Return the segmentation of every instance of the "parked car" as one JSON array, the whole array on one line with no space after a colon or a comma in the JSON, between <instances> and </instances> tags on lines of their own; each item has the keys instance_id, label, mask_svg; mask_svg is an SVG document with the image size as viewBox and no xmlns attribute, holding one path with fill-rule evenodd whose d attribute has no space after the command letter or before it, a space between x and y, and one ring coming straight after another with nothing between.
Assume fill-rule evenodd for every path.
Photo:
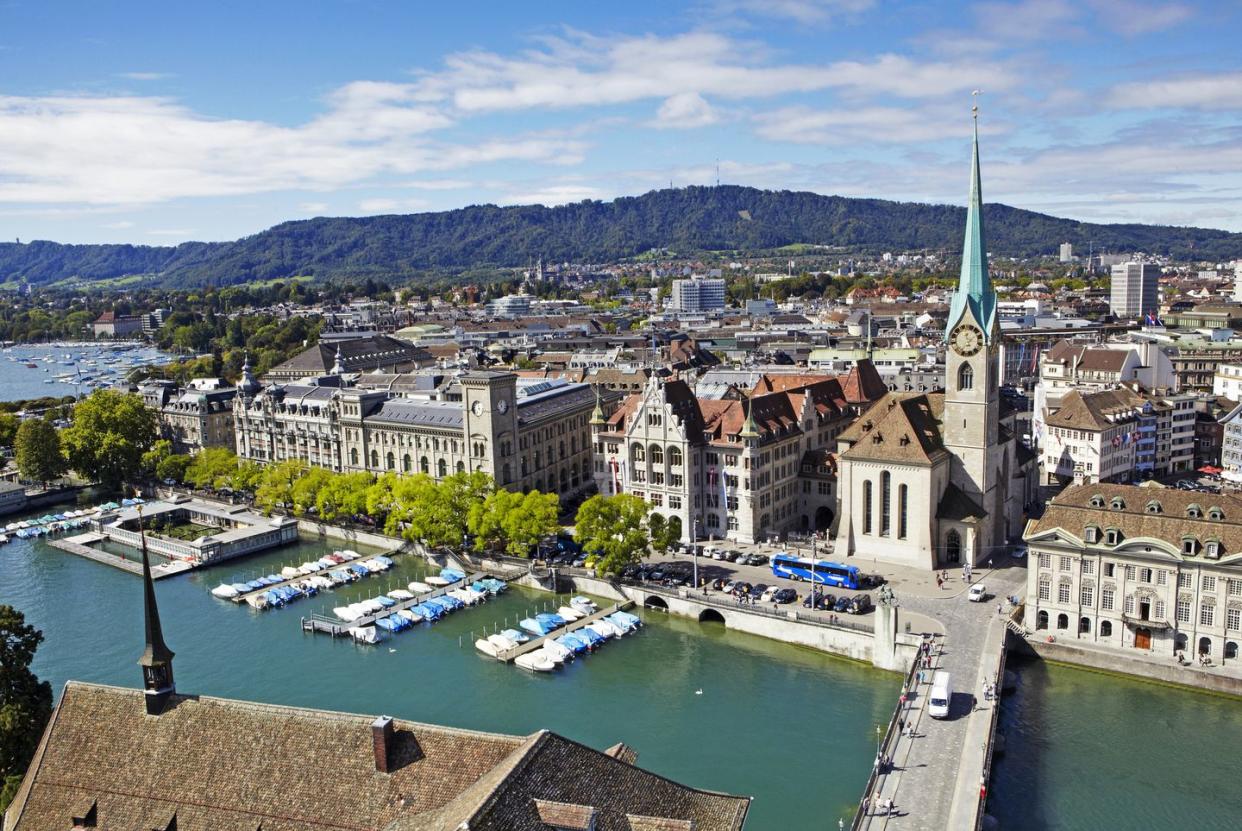
<instances>
[{"instance_id":1,"label":"parked car","mask_svg":"<svg viewBox=\"0 0 1242 831\"><path fill-rule=\"evenodd\" d=\"M968 601L973 602L983 602L986 598L986 588L984 584L978 583L970 587L967 596Z\"/></svg>"},{"instance_id":2,"label":"parked car","mask_svg":"<svg viewBox=\"0 0 1242 831\"><path fill-rule=\"evenodd\" d=\"M779 587L771 586L766 588L764 592L759 597L758 603L774 602L776 596L781 590Z\"/></svg>"},{"instance_id":3,"label":"parked car","mask_svg":"<svg viewBox=\"0 0 1242 831\"><path fill-rule=\"evenodd\" d=\"M864 594L853 598L847 612L853 614L863 614L872 610L872 603L869 595Z\"/></svg>"},{"instance_id":4,"label":"parked car","mask_svg":"<svg viewBox=\"0 0 1242 831\"><path fill-rule=\"evenodd\" d=\"M767 564L769 560L768 555L757 553L752 555L753 560L752 565L762 566Z\"/></svg>"},{"instance_id":5,"label":"parked car","mask_svg":"<svg viewBox=\"0 0 1242 831\"><path fill-rule=\"evenodd\" d=\"M748 593L755 599L757 600L761 599L763 594L769 589L769 585L760 583L752 586L748 589Z\"/></svg>"},{"instance_id":6,"label":"parked car","mask_svg":"<svg viewBox=\"0 0 1242 831\"><path fill-rule=\"evenodd\" d=\"M715 581L717 582L721 582L720 590L726 593L732 593L738 584L738 581L730 580L725 581Z\"/></svg>"},{"instance_id":7,"label":"parked car","mask_svg":"<svg viewBox=\"0 0 1242 831\"><path fill-rule=\"evenodd\" d=\"M843 613L847 611L851 603L851 598L847 595L843 595L837 599L833 606L833 611L837 613Z\"/></svg>"},{"instance_id":8,"label":"parked car","mask_svg":"<svg viewBox=\"0 0 1242 831\"><path fill-rule=\"evenodd\" d=\"M791 588L781 588L776 591L772 598L773 601L779 604L787 604L795 602L797 598L797 594L795 590Z\"/></svg>"},{"instance_id":9,"label":"parked car","mask_svg":"<svg viewBox=\"0 0 1242 831\"><path fill-rule=\"evenodd\" d=\"M1027 545L1015 545L1011 551L1011 557L1015 559L1021 559L1025 557L1027 553Z\"/></svg>"},{"instance_id":10,"label":"parked car","mask_svg":"<svg viewBox=\"0 0 1242 831\"><path fill-rule=\"evenodd\" d=\"M729 562L737 562L741 556L741 552L732 550L725 552L724 559Z\"/></svg>"}]
</instances>

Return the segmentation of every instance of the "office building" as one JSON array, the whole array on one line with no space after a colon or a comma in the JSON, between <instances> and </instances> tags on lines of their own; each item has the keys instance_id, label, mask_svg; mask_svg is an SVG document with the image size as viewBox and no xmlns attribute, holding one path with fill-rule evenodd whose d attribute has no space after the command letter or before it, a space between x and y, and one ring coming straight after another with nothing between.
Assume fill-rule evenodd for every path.
<instances>
[{"instance_id":1,"label":"office building","mask_svg":"<svg viewBox=\"0 0 1242 831\"><path fill-rule=\"evenodd\" d=\"M673 280L671 308L684 313L699 313L721 311L725 308L725 280L694 276L689 278Z\"/></svg>"},{"instance_id":2,"label":"office building","mask_svg":"<svg viewBox=\"0 0 1242 831\"><path fill-rule=\"evenodd\" d=\"M1158 280L1160 273L1160 267L1154 263L1132 262L1113 264L1111 272L1110 312L1119 318L1130 320L1139 319L1148 314L1154 315L1158 314Z\"/></svg>"}]
</instances>

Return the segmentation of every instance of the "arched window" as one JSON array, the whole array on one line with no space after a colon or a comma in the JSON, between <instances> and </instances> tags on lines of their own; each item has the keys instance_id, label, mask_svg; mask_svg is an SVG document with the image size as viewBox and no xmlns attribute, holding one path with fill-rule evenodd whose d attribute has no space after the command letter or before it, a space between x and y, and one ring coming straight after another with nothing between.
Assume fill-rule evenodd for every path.
<instances>
[{"instance_id":1,"label":"arched window","mask_svg":"<svg viewBox=\"0 0 1242 831\"><path fill-rule=\"evenodd\" d=\"M870 534L872 527L872 482L866 479L863 484L863 534Z\"/></svg>"},{"instance_id":2,"label":"arched window","mask_svg":"<svg viewBox=\"0 0 1242 831\"><path fill-rule=\"evenodd\" d=\"M393 452L389 451L386 455L385 459L386 463L386 469L391 470L395 469L395 457Z\"/></svg>"},{"instance_id":3,"label":"arched window","mask_svg":"<svg viewBox=\"0 0 1242 831\"><path fill-rule=\"evenodd\" d=\"M958 373L958 390L969 390L973 388L973 369L970 364L962 364Z\"/></svg>"},{"instance_id":4,"label":"arched window","mask_svg":"<svg viewBox=\"0 0 1242 831\"><path fill-rule=\"evenodd\" d=\"M421 456L419 463L420 471L425 474L428 474L430 470L429 461L426 456Z\"/></svg>"},{"instance_id":5,"label":"arched window","mask_svg":"<svg viewBox=\"0 0 1242 831\"><path fill-rule=\"evenodd\" d=\"M1063 613L1058 615L1057 622L1057 630L1066 630L1068 627L1068 616Z\"/></svg>"},{"instance_id":6,"label":"arched window","mask_svg":"<svg viewBox=\"0 0 1242 831\"><path fill-rule=\"evenodd\" d=\"M1048 629L1048 611L1040 610L1037 615L1036 629Z\"/></svg>"},{"instance_id":7,"label":"arched window","mask_svg":"<svg viewBox=\"0 0 1242 831\"><path fill-rule=\"evenodd\" d=\"M651 464L656 465L663 464L664 458L663 448L656 444L652 444L649 449Z\"/></svg>"},{"instance_id":8,"label":"arched window","mask_svg":"<svg viewBox=\"0 0 1242 831\"><path fill-rule=\"evenodd\" d=\"M524 477L528 475L528 466L527 457L524 455L520 457L520 466L521 476Z\"/></svg>"},{"instance_id":9,"label":"arched window","mask_svg":"<svg viewBox=\"0 0 1242 831\"><path fill-rule=\"evenodd\" d=\"M403 472L408 473L412 472L412 457L408 453L403 456L402 464L402 468Z\"/></svg>"},{"instance_id":10,"label":"arched window","mask_svg":"<svg viewBox=\"0 0 1242 831\"><path fill-rule=\"evenodd\" d=\"M357 448L350 448L350 461L351 465L356 466L358 465L359 456Z\"/></svg>"},{"instance_id":11,"label":"arched window","mask_svg":"<svg viewBox=\"0 0 1242 831\"><path fill-rule=\"evenodd\" d=\"M379 469L379 455L377 449L372 449L370 455L370 459L371 467L375 469Z\"/></svg>"},{"instance_id":12,"label":"arched window","mask_svg":"<svg viewBox=\"0 0 1242 831\"><path fill-rule=\"evenodd\" d=\"M448 469L446 460L440 459L437 464L437 474L439 478L443 478L447 475Z\"/></svg>"},{"instance_id":13,"label":"arched window","mask_svg":"<svg viewBox=\"0 0 1242 831\"><path fill-rule=\"evenodd\" d=\"M905 483L898 486L898 530L897 534L899 539L905 539L907 535L908 525L907 526L908 508L908 487Z\"/></svg>"},{"instance_id":14,"label":"arched window","mask_svg":"<svg viewBox=\"0 0 1242 831\"><path fill-rule=\"evenodd\" d=\"M511 478L511 468L510 463L506 462L502 468L502 483L508 483Z\"/></svg>"},{"instance_id":15,"label":"arched window","mask_svg":"<svg viewBox=\"0 0 1242 831\"><path fill-rule=\"evenodd\" d=\"M634 443L631 447L631 462L640 462L645 460L644 447L638 443Z\"/></svg>"},{"instance_id":16,"label":"arched window","mask_svg":"<svg viewBox=\"0 0 1242 831\"><path fill-rule=\"evenodd\" d=\"M465 470L465 466L463 461L457 461L455 469L457 473L463 473Z\"/></svg>"},{"instance_id":17,"label":"arched window","mask_svg":"<svg viewBox=\"0 0 1242 831\"><path fill-rule=\"evenodd\" d=\"M1091 628L1091 622L1089 617L1081 617L1079 625L1079 634L1090 634Z\"/></svg>"},{"instance_id":18,"label":"arched window","mask_svg":"<svg viewBox=\"0 0 1242 831\"><path fill-rule=\"evenodd\" d=\"M678 467L682 466L683 462L683 455L681 450L676 447L670 447L668 453L669 463L671 466Z\"/></svg>"},{"instance_id":19,"label":"arched window","mask_svg":"<svg viewBox=\"0 0 1242 831\"><path fill-rule=\"evenodd\" d=\"M1225 646L1224 655L1225 659L1236 659L1238 656L1238 644L1233 641L1228 641Z\"/></svg>"},{"instance_id":20,"label":"arched window","mask_svg":"<svg viewBox=\"0 0 1242 831\"><path fill-rule=\"evenodd\" d=\"M880 485L881 510L880 527L880 535L888 536L891 532L891 474L887 471L881 472Z\"/></svg>"},{"instance_id":21,"label":"arched window","mask_svg":"<svg viewBox=\"0 0 1242 831\"><path fill-rule=\"evenodd\" d=\"M1099 635L1106 638L1112 636L1112 625L1111 621L1104 620L1106 621L1101 621L1099 629Z\"/></svg>"}]
</instances>

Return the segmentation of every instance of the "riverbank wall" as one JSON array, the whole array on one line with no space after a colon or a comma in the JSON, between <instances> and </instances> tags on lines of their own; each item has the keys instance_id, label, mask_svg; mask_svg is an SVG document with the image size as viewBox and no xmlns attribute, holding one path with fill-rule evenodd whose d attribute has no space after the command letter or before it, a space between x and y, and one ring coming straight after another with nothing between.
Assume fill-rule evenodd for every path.
<instances>
[{"instance_id":1,"label":"riverbank wall","mask_svg":"<svg viewBox=\"0 0 1242 831\"><path fill-rule=\"evenodd\" d=\"M1115 655L1099 650L1084 649L1068 643L1015 638L1011 639L1010 651L1018 655L1033 657L1095 671L1132 677L1139 680L1199 691L1228 695L1242 698L1242 678L1221 674L1220 668L1184 667L1173 664L1164 665L1155 661L1136 660L1127 655Z\"/></svg>"}]
</instances>

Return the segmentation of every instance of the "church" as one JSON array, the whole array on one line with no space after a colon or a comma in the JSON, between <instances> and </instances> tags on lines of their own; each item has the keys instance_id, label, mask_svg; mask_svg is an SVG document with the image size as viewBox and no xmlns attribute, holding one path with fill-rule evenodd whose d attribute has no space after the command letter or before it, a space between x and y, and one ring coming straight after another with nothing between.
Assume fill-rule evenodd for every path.
<instances>
[{"instance_id":1,"label":"church","mask_svg":"<svg viewBox=\"0 0 1242 831\"><path fill-rule=\"evenodd\" d=\"M1034 456L1007 427L999 393L1001 336L996 297L989 277L983 222L976 111L970 194L959 284L953 296L945 331L946 375L943 390L927 393L891 392L878 401L837 438L840 508L836 537L836 557L855 556L925 569L936 569L981 562L1020 537L1035 483Z\"/></svg>"}]
</instances>

